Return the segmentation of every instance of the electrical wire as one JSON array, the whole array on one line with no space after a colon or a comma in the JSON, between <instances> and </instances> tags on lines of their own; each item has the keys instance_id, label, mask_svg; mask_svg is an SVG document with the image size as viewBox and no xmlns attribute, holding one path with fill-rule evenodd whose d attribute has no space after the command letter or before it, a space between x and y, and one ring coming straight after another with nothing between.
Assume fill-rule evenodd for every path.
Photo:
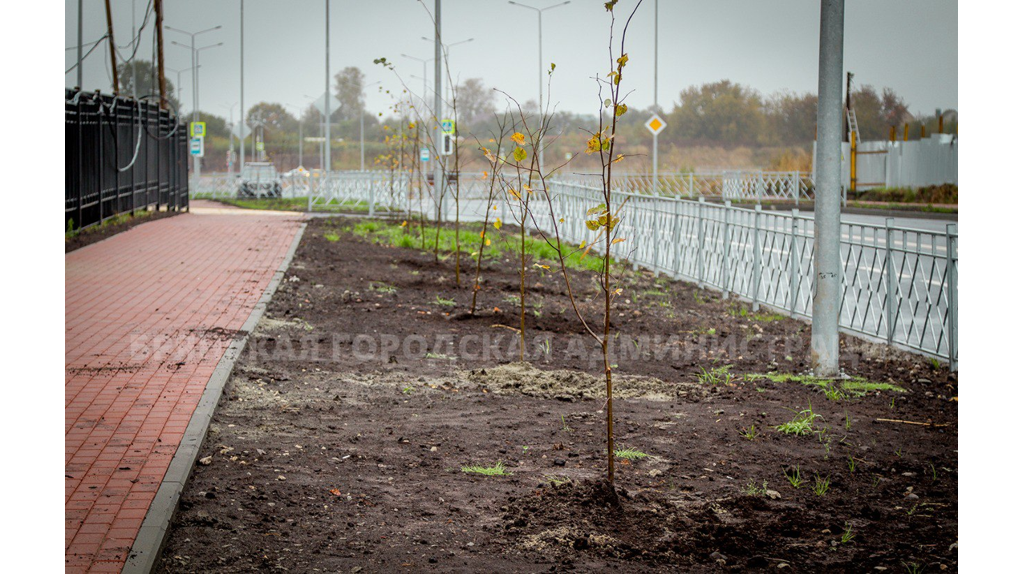
<instances>
[{"instance_id":1,"label":"electrical wire","mask_svg":"<svg viewBox=\"0 0 1024 574\"><path fill-rule=\"evenodd\" d=\"M105 33L99 40L98 39L83 57L82 57L81 61L84 62L85 60L95 49L107 36ZM77 62L66 70L65 74L67 74L74 70L80 64Z\"/></svg>"},{"instance_id":2,"label":"electrical wire","mask_svg":"<svg viewBox=\"0 0 1024 574\"><path fill-rule=\"evenodd\" d=\"M153 11L153 0L150 0L145 11L143 21L137 33L133 37L130 44L134 46L132 53L127 59L122 56L119 51L115 50L119 58L125 63L131 62L135 57L141 44L141 37L147 25L148 20Z\"/></svg>"}]
</instances>

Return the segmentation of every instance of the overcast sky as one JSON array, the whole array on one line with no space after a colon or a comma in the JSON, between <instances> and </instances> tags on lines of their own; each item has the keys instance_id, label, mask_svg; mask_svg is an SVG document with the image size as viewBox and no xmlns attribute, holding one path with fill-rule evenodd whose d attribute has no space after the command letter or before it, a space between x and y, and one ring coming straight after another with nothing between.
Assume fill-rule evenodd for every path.
<instances>
[{"instance_id":1,"label":"overcast sky","mask_svg":"<svg viewBox=\"0 0 1024 574\"><path fill-rule=\"evenodd\" d=\"M658 104L669 110L685 87L726 79L753 87L766 96L777 91L816 92L819 2L813 0L745 1L659 0ZM954 0L854 0L846 2L845 69L855 73L855 83L894 88L916 113L932 113L937 108L957 108L958 6ZM245 102L247 107L263 100L303 107L324 91L324 0L248 0L245 4ZM448 44L472 38L472 42L450 48L452 76L482 78L487 86L501 88L524 102L538 97L537 12L508 4L508 0L442 0L442 38ZM333 73L351 65L362 68L369 84L380 80L387 89L402 89L394 74L372 63L375 58L387 57L414 92L422 91L422 64L402 57L403 53L420 58L432 58L434 46L420 37L432 37L432 21L417 0L332 0L330 15L330 68ZM557 63L551 92L560 109L594 114L599 107L593 75L607 70L607 15L600 0L573 0L570 4L543 12L543 64ZM223 28L197 36L197 48L223 41L224 45L201 52L200 109L227 117L229 107L239 101L240 0L164 0L166 25L194 32L219 25ZM634 108L653 104L655 1L645 0L632 23L626 41L630 60L622 82L635 92L626 101ZM103 44L85 61L83 82L87 89L109 91L108 48ZM87 46L106 32L105 14L102 0L84 0L83 39ZM177 80L172 70L190 67L190 50L169 44L172 39L187 45L189 37L173 31L165 31L165 54L168 79ZM126 45L132 37L132 0L111 0L116 42ZM77 0L65 0L65 47L77 45ZM366 89L368 110L386 112L390 100L375 87ZM138 56L151 58L151 19ZM183 74L183 105L191 109L189 72ZM149 0L134 0L137 25L141 24ZM616 13L622 21L634 2L622 0ZM552 0L519 0L541 8L558 3ZM75 50L66 51L65 69L75 64ZM76 72L66 73L66 87L76 84ZM431 12L435 1L426 0Z\"/></svg>"}]
</instances>

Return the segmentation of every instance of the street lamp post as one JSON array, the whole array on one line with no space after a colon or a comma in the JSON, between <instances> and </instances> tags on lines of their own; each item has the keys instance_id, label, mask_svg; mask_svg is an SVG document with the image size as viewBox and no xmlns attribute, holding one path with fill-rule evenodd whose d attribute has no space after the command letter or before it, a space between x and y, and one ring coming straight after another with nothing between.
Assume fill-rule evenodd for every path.
<instances>
[{"instance_id":1,"label":"street lamp post","mask_svg":"<svg viewBox=\"0 0 1024 574\"><path fill-rule=\"evenodd\" d=\"M239 104L236 102L229 107L229 122L228 126L229 132L229 144L228 171L229 177L233 174L234 156L234 135L230 133L233 129L234 124L233 115L233 110ZM225 108L229 106L221 106Z\"/></svg>"},{"instance_id":2,"label":"street lamp post","mask_svg":"<svg viewBox=\"0 0 1024 574\"><path fill-rule=\"evenodd\" d=\"M246 109L244 103L244 0L240 0L240 116L239 127L240 153L239 172L243 171L245 160L245 138L243 137L245 121Z\"/></svg>"},{"instance_id":3,"label":"street lamp post","mask_svg":"<svg viewBox=\"0 0 1024 574\"><path fill-rule=\"evenodd\" d=\"M422 59L402 53L401 56L415 61L421 62L423 67L423 75L421 78L423 82L422 102L424 107L428 109L427 102L428 93L427 86L427 63L433 60L433 58L427 59ZM426 122L418 122L422 124L423 132L423 142L426 142L429 137L429 132L427 131ZM423 114L424 118L429 116L429 110ZM417 133L420 133L419 128Z\"/></svg>"},{"instance_id":4,"label":"street lamp post","mask_svg":"<svg viewBox=\"0 0 1024 574\"><path fill-rule=\"evenodd\" d=\"M193 90L193 99L192 122L197 121L198 99L197 51L195 47L195 40L196 36L222 28L220 25L196 32L189 32L169 26L164 25L165 29L184 34L190 36L191 42L189 46L172 41L173 44L190 49L192 58ZM197 156L193 156L193 170L194 182L193 189L198 190L199 177L201 172L201 159Z\"/></svg>"},{"instance_id":5,"label":"street lamp post","mask_svg":"<svg viewBox=\"0 0 1024 574\"><path fill-rule=\"evenodd\" d=\"M538 107L541 120L541 125L540 142L538 154L538 167L543 174L544 163L543 130L544 107L543 102L543 73L542 50L542 16L543 12L557 7L569 4L571 0L567 0L558 4L552 5L541 9L509 0L510 4L536 11L538 16L538 83L539 92Z\"/></svg>"},{"instance_id":6,"label":"street lamp post","mask_svg":"<svg viewBox=\"0 0 1024 574\"><path fill-rule=\"evenodd\" d=\"M365 153L364 130L364 121L365 111L361 105L359 111L360 115L359 119L360 129L360 171L365 171ZM382 80L363 87L364 89L372 86L381 84Z\"/></svg>"},{"instance_id":7,"label":"street lamp post","mask_svg":"<svg viewBox=\"0 0 1024 574\"><path fill-rule=\"evenodd\" d=\"M472 38L450 44L442 43L441 26L441 0L435 0L435 15L436 23L435 38L421 37L426 41L433 42L435 47L434 66L435 77L434 86L434 114L435 118L434 127L434 145L439 154L440 150L442 137L440 131L444 82L442 78L441 69L442 47L444 56L447 59L450 48L455 46L473 41ZM435 191L440 190L438 200L442 220L446 220L447 214L444 189L445 183L441 181L445 175L445 161L440 154L435 169Z\"/></svg>"},{"instance_id":8,"label":"street lamp post","mask_svg":"<svg viewBox=\"0 0 1024 574\"><path fill-rule=\"evenodd\" d=\"M198 71L200 66L199 61L199 53L204 50L217 47L222 46L223 42L198 48L194 47L194 37L191 47L174 41L170 42L174 45L192 50L192 64L193 84L192 88L193 96L192 122L198 121L199 99L199 76ZM194 160L194 172L197 186L201 173L201 158L195 155Z\"/></svg>"},{"instance_id":9,"label":"street lamp post","mask_svg":"<svg viewBox=\"0 0 1024 574\"><path fill-rule=\"evenodd\" d=\"M448 85L448 78L442 77L442 85L434 88L439 90L443 88L442 96L445 100L445 104L447 107L448 96L450 96L452 92L452 86ZM450 49L456 46L474 41L475 38L468 38L468 39L448 44L442 44L443 52L445 58L449 57ZM422 37L420 38L426 41L433 42L432 38ZM408 56L411 59L419 59ZM433 58L426 60L430 62Z\"/></svg>"},{"instance_id":10,"label":"street lamp post","mask_svg":"<svg viewBox=\"0 0 1024 574\"><path fill-rule=\"evenodd\" d=\"M291 104L285 104L286 106L296 110L297 111L297 115L299 127L299 167L303 167L303 123L301 118L302 110L298 107Z\"/></svg>"},{"instance_id":11,"label":"street lamp post","mask_svg":"<svg viewBox=\"0 0 1024 574\"><path fill-rule=\"evenodd\" d=\"M177 81L177 88L179 104L181 101L181 92L182 90L181 75L183 72L192 70L194 68L191 67L179 70L167 68L164 69L171 72L176 73ZM133 81L133 86L139 82L133 71L132 77Z\"/></svg>"}]
</instances>

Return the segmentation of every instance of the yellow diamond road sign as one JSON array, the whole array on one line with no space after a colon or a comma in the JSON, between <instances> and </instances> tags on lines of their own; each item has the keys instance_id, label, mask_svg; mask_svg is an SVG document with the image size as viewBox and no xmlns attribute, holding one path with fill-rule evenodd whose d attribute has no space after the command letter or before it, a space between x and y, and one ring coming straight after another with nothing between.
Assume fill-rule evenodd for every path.
<instances>
[{"instance_id":1,"label":"yellow diamond road sign","mask_svg":"<svg viewBox=\"0 0 1024 574\"><path fill-rule=\"evenodd\" d=\"M657 135L664 130L667 125L656 113L644 124L653 135Z\"/></svg>"}]
</instances>

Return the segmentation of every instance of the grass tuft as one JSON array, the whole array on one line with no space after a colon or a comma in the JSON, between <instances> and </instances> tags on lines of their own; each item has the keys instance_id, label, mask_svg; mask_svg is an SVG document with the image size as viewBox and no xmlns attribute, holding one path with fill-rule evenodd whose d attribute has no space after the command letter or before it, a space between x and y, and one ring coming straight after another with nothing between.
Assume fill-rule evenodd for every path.
<instances>
[{"instance_id":1,"label":"grass tuft","mask_svg":"<svg viewBox=\"0 0 1024 574\"><path fill-rule=\"evenodd\" d=\"M735 377L729 372L733 365L725 365L707 370L700 366L701 373L697 375L698 383L711 385L730 384Z\"/></svg>"},{"instance_id":2,"label":"grass tuft","mask_svg":"<svg viewBox=\"0 0 1024 574\"><path fill-rule=\"evenodd\" d=\"M821 418L821 415L814 413L810 403L807 409L798 412L796 416L790 421L776 426L776 429L784 434L793 434L799 436L810 434L813 430L813 424L816 419Z\"/></svg>"},{"instance_id":3,"label":"grass tuft","mask_svg":"<svg viewBox=\"0 0 1024 574\"><path fill-rule=\"evenodd\" d=\"M628 460L633 461L645 458L649 456L649 455L641 451L633 449L618 449L614 451L614 455L619 458L627 459Z\"/></svg>"},{"instance_id":4,"label":"grass tuft","mask_svg":"<svg viewBox=\"0 0 1024 574\"><path fill-rule=\"evenodd\" d=\"M461 472L469 474L480 474L486 476L509 476L512 474L507 471L502 462L498 462L493 466L488 467L480 466L465 466L461 467Z\"/></svg>"}]
</instances>

